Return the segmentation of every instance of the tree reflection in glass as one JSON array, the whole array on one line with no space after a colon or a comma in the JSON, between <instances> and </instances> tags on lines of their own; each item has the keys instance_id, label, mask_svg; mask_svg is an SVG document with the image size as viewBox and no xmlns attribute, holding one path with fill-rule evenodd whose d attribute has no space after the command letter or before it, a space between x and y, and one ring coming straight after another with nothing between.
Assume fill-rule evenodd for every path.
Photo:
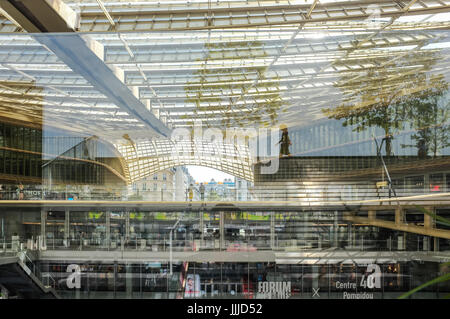
<instances>
[{"instance_id":1,"label":"tree reflection in glass","mask_svg":"<svg viewBox=\"0 0 450 319\"><path fill-rule=\"evenodd\" d=\"M266 73L267 67L263 59L269 55L265 51L263 43L258 41L248 41L244 42L222 43L205 43L207 55L202 62L203 66L193 74L192 80L188 81L185 87L186 97L186 103L194 106L193 113L183 117L190 122L196 119L202 119L208 127L214 126L224 128L235 126L244 127L249 124L266 127L272 126L276 124L279 112L284 110L285 103L280 96L279 77L268 77Z\"/></svg>"},{"instance_id":2,"label":"tree reflection in glass","mask_svg":"<svg viewBox=\"0 0 450 319\"><path fill-rule=\"evenodd\" d=\"M384 131L385 139L385 156L393 156L392 142L394 135L400 131L408 128L414 131L410 138L416 142L411 145L402 145L402 147L417 147L419 156L426 157L429 149L436 156L439 149L449 145L446 123L448 116L448 103L442 103L447 89L447 84L442 75L430 72L440 58L438 52L434 50L424 50L407 52L402 51L383 55L359 62L366 66L355 77L355 72L349 71L347 65L335 85L343 92L343 103L336 107L324 109L323 112L331 119L343 120L343 126L353 126L355 132L360 132L372 127L379 127Z\"/></svg>"}]
</instances>

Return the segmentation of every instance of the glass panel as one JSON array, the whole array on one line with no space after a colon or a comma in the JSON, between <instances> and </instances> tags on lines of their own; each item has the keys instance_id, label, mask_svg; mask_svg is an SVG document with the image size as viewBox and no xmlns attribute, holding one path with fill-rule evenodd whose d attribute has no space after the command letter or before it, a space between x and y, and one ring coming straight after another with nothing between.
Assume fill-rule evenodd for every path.
<instances>
[{"instance_id":1,"label":"glass panel","mask_svg":"<svg viewBox=\"0 0 450 319\"><path fill-rule=\"evenodd\" d=\"M239 1L193 2L132 2L125 5L113 0L107 5L118 28L110 28L96 1L66 1L69 7L80 12L80 30L72 32L19 33L3 13L0 17L0 256L36 252L40 280L67 298L314 298L320 288L320 298L351 299L361 293L374 298L395 298L449 270L441 267L450 249L448 192L450 188L449 72L450 34L444 5L438 1L421 1L407 8L396 2L379 4L383 12L382 25L368 25L360 1L324 1L318 7L292 2L296 10L281 10L277 1ZM448 295L448 285L443 283L425 288L411 298L436 298ZM74 289L67 284L72 260L81 274L81 287ZM173 18L159 13L177 10ZM416 20L418 12L431 14ZM213 10L214 20L203 14ZM308 19L297 14L310 11ZM306 23L298 30L299 20Z\"/></svg>"}]
</instances>

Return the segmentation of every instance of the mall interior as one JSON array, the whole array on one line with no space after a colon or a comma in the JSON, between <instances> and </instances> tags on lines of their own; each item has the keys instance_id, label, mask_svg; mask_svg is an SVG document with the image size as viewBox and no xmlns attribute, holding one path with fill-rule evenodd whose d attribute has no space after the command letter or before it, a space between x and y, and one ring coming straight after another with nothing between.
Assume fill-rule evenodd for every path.
<instances>
[{"instance_id":1,"label":"mall interior","mask_svg":"<svg viewBox=\"0 0 450 319\"><path fill-rule=\"evenodd\" d=\"M450 297L450 92L450 0L220 0L165 1L97 0L0 0L0 299L115 299L441 299ZM228 181L206 184L207 196L188 171L191 166L215 169L234 177Z\"/></svg>"}]
</instances>

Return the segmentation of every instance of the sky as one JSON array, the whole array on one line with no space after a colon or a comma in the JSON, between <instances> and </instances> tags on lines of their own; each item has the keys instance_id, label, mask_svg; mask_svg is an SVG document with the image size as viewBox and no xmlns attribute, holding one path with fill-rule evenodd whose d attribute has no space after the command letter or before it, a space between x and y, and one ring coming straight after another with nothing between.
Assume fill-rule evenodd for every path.
<instances>
[{"instance_id":1,"label":"sky","mask_svg":"<svg viewBox=\"0 0 450 319\"><path fill-rule=\"evenodd\" d=\"M195 180L197 182L209 182L213 177L216 182L221 181L222 181L226 178L231 178L234 182L234 176L227 174L215 169L199 166L186 166L190 174Z\"/></svg>"}]
</instances>

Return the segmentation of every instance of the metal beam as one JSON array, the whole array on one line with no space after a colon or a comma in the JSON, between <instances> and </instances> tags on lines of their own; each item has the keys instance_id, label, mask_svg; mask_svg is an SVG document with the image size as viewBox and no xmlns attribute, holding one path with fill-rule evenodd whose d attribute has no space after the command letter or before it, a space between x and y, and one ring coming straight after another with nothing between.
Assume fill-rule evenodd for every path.
<instances>
[{"instance_id":1,"label":"metal beam","mask_svg":"<svg viewBox=\"0 0 450 319\"><path fill-rule=\"evenodd\" d=\"M404 224L406 223L400 223L382 220L377 219L373 219L348 215L344 215L343 219L350 222L355 223L367 224L373 226L391 229L401 231L419 234L429 236L450 239L450 230L436 229L419 226ZM396 217L397 220L397 214Z\"/></svg>"},{"instance_id":2,"label":"metal beam","mask_svg":"<svg viewBox=\"0 0 450 319\"><path fill-rule=\"evenodd\" d=\"M51 36L36 34L34 38L53 52L68 66L77 73L81 75L99 91L105 95L119 107L142 122L158 134L169 137L170 131L162 122L146 109L145 105L141 102L125 84L123 72L119 68L111 69L104 63L104 50L103 45L86 37L82 37L76 34L59 34L76 31L78 18L74 11L60 0L0 0L1 7L27 31L35 33L50 32L59 32Z\"/></svg>"},{"instance_id":3,"label":"metal beam","mask_svg":"<svg viewBox=\"0 0 450 319\"><path fill-rule=\"evenodd\" d=\"M29 32L37 33L44 32L73 32L79 28L80 16L61 0L0 0L0 6L24 29Z\"/></svg>"},{"instance_id":4,"label":"metal beam","mask_svg":"<svg viewBox=\"0 0 450 319\"><path fill-rule=\"evenodd\" d=\"M337 24L341 21L360 21L371 17L372 13L367 10L370 5L379 5L381 18L396 17L400 15L420 15L447 12L450 6L445 3L438 3L426 0L421 1L427 5L413 7L414 0L403 6L395 1L370 1L340 1L321 4L320 2L313 6L307 3L303 4L269 4L262 2L257 4L251 3L231 5L229 2L221 1L208 8L206 2L195 4L187 2L185 7L178 3L174 6L170 4L163 5L159 4L128 4L127 10L122 10L124 3L109 3L108 8L116 29L122 32L145 31L227 29L247 28L263 26L293 26L304 24L323 27L328 24ZM111 23L106 17L103 9L93 10L92 6L88 7L81 6L81 31L92 32L112 32Z\"/></svg>"},{"instance_id":5,"label":"metal beam","mask_svg":"<svg viewBox=\"0 0 450 319\"><path fill-rule=\"evenodd\" d=\"M99 91L108 97L113 103L151 128L157 133L167 137L170 136L170 131L160 120L155 117L124 83L124 79L117 76L114 71L109 68L87 45L85 41L78 35L67 35L57 34L50 37L43 35L35 35L36 39L48 47L63 61L76 72L83 76L88 81Z\"/></svg>"}]
</instances>

